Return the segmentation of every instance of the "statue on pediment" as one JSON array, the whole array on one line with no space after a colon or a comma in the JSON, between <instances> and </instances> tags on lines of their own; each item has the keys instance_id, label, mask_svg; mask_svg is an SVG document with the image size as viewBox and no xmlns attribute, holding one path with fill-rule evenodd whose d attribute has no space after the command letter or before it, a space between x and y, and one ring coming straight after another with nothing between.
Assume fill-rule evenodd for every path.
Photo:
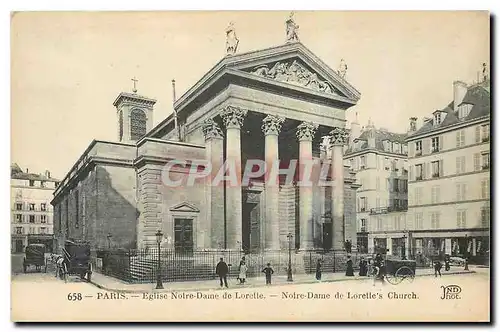
<instances>
[{"instance_id":1,"label":"statue on pediment","mask_svg":"<svg viewBox=\"0 0 500 332\"><path fill-rule=\"evenodd\" d=\"M347 70L347 66L344 60L345 59L341 59L341 61L339 67L338 74L343 78L345 78Z\"/></svg>"},{"instance_id":2,"label":"statue on pediment","mask_svg":"<svg viewBox=\"0 0 500 332\"><path fill-rule=\"evenodd\" d=\"M230 23L226 30L226 55L233 55L236 53L239 42L239 39L237 38L233 22L230 22Z\"/></svg>"},{"instance_id":3,"label":"statue on pediment","mask_svg":"<svg viewBox=\"0 0 500 332\"><path fill-rule=\"evenodd\" d=\"M297 32L299 28L299 24L298 26L293 19L293 17L294 13L292 11L289 17L286 22L286 41L287 43L294 42L298 42L299 40Z\"/></svg>"}]
</instances>

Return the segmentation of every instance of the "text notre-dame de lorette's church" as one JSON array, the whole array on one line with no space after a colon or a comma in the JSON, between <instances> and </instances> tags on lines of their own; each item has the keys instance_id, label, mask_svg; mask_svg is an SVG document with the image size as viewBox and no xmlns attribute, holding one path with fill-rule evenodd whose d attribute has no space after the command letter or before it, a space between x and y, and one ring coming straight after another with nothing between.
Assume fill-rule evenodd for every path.
<instances>
[{"instance_id":1,"label":"text notre-dame de lorette's church","mask_svg":"<svg viewBox=\"0 0 500 332\"><path fill-rule=\"evenodd\" d=\"M155 99L139 95L135 86L133 92L121 92L113 102L118 126L116 142L93 140L54 192L54 227L57 247L61 247L66 239L87 240L95 248L155 248L157 244L155 234L159 229L164 235L163 247L182 252L193 252L211 250L242 250L248 253L263 253L267 251L288 249L291 240L297 252L318 249L343 250L346 239L356 248L355 176L343 164L343 152L349 136L346 126L346 112L359 101L360 93L345 80L345 69L333 70L299 41L295 24L291 18L287 22L286 38L284 44L245 53L237 53L238 41L232 24L227 28L226 55L179 98L175 99L173 113L153 128ZM299 185L300 178L307 170L306 164L326 167L326 185L312 179L309 185ZM268 165L280 165L277 173L266 172L245 182L244 173L250 170L258 173L254 164L246 165L253 160L261 161ZM232 165L222 172L223 180L218 183L211 182L226 163ZM209 176L190 176L194 173L203 174L208 169ZM295 161L297 168L290 170Z\"/></svg>"}]
</instances>

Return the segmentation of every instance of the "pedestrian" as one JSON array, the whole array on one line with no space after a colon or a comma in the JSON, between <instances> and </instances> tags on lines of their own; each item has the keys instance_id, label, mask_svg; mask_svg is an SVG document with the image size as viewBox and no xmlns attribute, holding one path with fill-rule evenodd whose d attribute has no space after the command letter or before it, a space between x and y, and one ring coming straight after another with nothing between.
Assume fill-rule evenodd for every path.
<instances>
[{"instance_id":1,"label":"pedestrian","mask_svg":"<svg viewBox=\"0 0 500 332\"><path fill-rule=\"evenodd\" d=\"M438 273L441 278L441 271L442 265L440 261L438 260L437 259L434 263L435 277L437 277Z\"/></svg>"},{"instance_id":2,"label":"pedestrian","mask_svg":"<svg viewBox=\"0 0 500 332\"><path fill-rule=\"evenodd\" d=\"M321 267L322 267L321 263L321 259L319 259L317 260L316 269L316 280L320 281L321 280L322 272Z\"/></svg>"},{"instance_id":3,"label":"pedestrian","mask_svg":"<svg viewBox=\"0 0 500 332\"><path fill-rule=\"evenodd\" d=\"M449 255L446 255L445 258L445 271L449 271L450 269L450 259Z\"/></svg>"},{"instance_id":4,"label":"pedestrian","mask_svg":"<svg viewBox=\"0 0 500 332\"><path fill-rule=\"evenodd\" d=\"M216 267L216 273L219 277L220 281L220 287L223 287L224 284L226 288L228 288L227 277L227 276L229 269L227 264L225 263L223 258L221 257L219 262Z\"/></svg>"},{"instance_id":5,"label":"pedestrian","mask_svg":"<svg viewBox=\"0 0 500 332\"><path fill-rule=\"evenodd\" d=\"M347 261L346 276L354 276L353 265L353 263L350 256L351 255L347 256Z\"/></svg>"},{"instance_id":6,"label":"pedestrian","mask_svg":"<svg viewBox=\"0 0 500 332\"><path fill-rule=\"evenodd\" d=\"M359 276L367 276L367 261L363 258L365 257L361 257L361 259L359 265Z\"/></svg>"},{"instance_id":7,"label":"pedestrian","mask_svg":"<svg viewBox=\"0 0 500 332\"><path fill-rule=\"evenodd\" d=\"M244 260L240 264L239 276L238 278L240 282L240 284L244 284L246 280L246 276L248 268Z\"/></svg>"},{"instance_id":8,"label":"pedestrian","mask_svg":"<svg viewBox=\"0 0 500 332\"><path fill-rule=\"evenodd\" d=\"M375 280L380 280L384 285L385 281L385 274L384 259L380 253L377 253L374 259L374 261L373 265L375 270L374 282L375 284Z\"/></svg>"},{"instance_id":9,"label":"pedestrian","mask_svg":"<svg viewBox=\"0 0 500 332\"><path fill-rule=\"evenodd\" d=\"M266 268L263 269L262 272L265 273L266 279L266 285L271 285L271 277L274 272L274 270L272 268L270 263L268 261Z\"/></svg>"}]
</instances>

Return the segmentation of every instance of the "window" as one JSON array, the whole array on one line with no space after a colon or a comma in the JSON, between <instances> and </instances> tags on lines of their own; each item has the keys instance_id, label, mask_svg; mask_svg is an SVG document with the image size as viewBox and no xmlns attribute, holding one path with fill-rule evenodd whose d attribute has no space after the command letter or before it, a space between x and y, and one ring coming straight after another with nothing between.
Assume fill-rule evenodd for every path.
<instances>
[{"instance_id":1,"label":"window","mask_svg":"<svg viewBox=\"0 0 500 332\"><path fill-rule=\"evenodd\" d=\"M475 141L476 143L480 143L481 141L481 126L476 126L475 129Z\"/></svg>"},{"instance_id":2,"label":"window","mask_svg":"<svg viewBox=\"0 0 500 332\"><path fill-rule=\"evenodd\" d=\"M484 227L489 227L490 221L490 211L489 207L482 207L481 210L481 226Z\"/></svg>"},{"instance_id":3,"label":"window","mask_svg":"<svg viewBox=\"0 0 500 332\"><path fill-rule=\"evenodd\" d=\"M40 227L40 234L46 234L46 227Z\"/></svg>"},{"instance_id":4,"label":"window","mask_svg":"<svg viewBox=\"0 0 500 332\"><path fill-rule=\"evenodd\" d=\"M431 140L432 152L438 152L440 151L439 138L440 137L433 137Z\"/></svg>"},{"instance_id":5,"label":"window","mask_svg":"<svg viewBox=\"0 0 500 332\"><path fill-rule=\"evenodd\" d=\"M132 140L137 140L139 139L146 134L146 117L145 112L139 109L134 109L131 113L130 119L131 121L131 126L130 131Z\"/></svg>"},{"instance_id":6,"label":"window","mask_svg":"<svg viewBox=\"0 0 500 332\"><path fill-rule=\"evenodd\" d=\"M41 211L46 211L46 203L41 203Z\"/></svg>"},{"instance_id":7,"label":"window","mask_svg":"<svg viewBox=\"0 0 500 332\"><path fill-rule=\"evenodd\" d=\"M475 155L474 153L474 170L477 171L481 170L481 157L480 153L476 153Z\"/></svg>"},{"instance_id":8,"label":"window","mask_svg":"<svg viewBox=\"0 0 500 332\"><path fill-rule=\"evenodd\" d=\"M485 199L489 198L490 194L489 196L490 189L489 191L489 179L483 179L481 182L481 198L483 199Z\"/></svg>"},{"instance_id":9,"label":"window","mask_svg":"<svg viewBox=\"0 0 500 332\"><path fill-rule=\"evenodd\" d=\"M431 203L434 204L439 203L440 199L440 187L438 186L433 186L431 189Z\"/></svg>"},{"instance_id":10,"label":"window","mask_svg":"<svg viewBox=\"0 0 500 332\"><path fill-rule=\"evenodd\" d=\"M366 232L366 219L361 219L361 232Z\"/></svg>"},{"instance_id":11,"label":"window","mask_svg":"<svg viewBox=\"0 0 500 332\"><path fill-rule=\"evenodd\" d=\"M380 197L377 197L376 200L376 208L380 208L380 204L381 202Z\"/></svg>"},{"instance_id":12,"label":"window","mask_svg":"<svg viewBox=\"0 0 500 332\"><path fill-rule=\"evenodd\" d=\"M434 115L434 126L436 126L440 124L441 122L441 112L436 112Z\"/></svg>"},{"instance_id":13,"label":"window","mask_svg":"<svg viewBox=\"0 0 500 332\"><path fill-rule=\"evenodd\" d=\"M79 226L79 198L78 191L76 191L74 192L75 206L75 227L78 228Z\"/></svg>"},{"instance_id":14,"label":"window","mask_svg":"<svg viewBox=\"0 0 500 332\"><path fill-rule=\"evenodd\" d=\"M423 164L419 164L415 166L416 174L416 180L419 181L417 180L422 180L423 178Z\"/></svg>"},{"instance_id":15,"label":"window","mask_svg":"<svg viewBox=\"0 0 500 332\"><path fill-rule=\"evenodd\" d=\"M377 177L376 180L376 190L380 190L380 177Z\"/></svg>"},{"instance_id":16,"label":"window","mask_svg":"<svg viewBox=\"0 0 500 332\"><path fill-rule=\"evenodd\" d=\"M421 205L422 203L422 196L423 198L422 191L422 187L418 187L416 188L415 189L415 205Z\"/></svg>"},{"instance_id":17,"label":"window","mask_svg":"<svg viewBox=\"0 0 500 332\"><path fill-rule=\"evenodd\" d=\"M440 175L440 162L438 161L433 161L435 162L431 162L432 174L432 178L438 178Z\"/></svg>"},{"instance_id":18,"label":"window","mask_svg":"<svg viewBox=\"0 0 500 332\"><path fill-rule=\"evenodd\" d=\"M416 155L418 156L422 155L422 141L417 141L416 143L415 141L416 149Z\"/></svg>"},{"instance_id":19,"label":"window","mask_svg":"<svg viewBox=\"0 0 500 332\"><path fill-rule=\"evenodd\" d=\"M16 214L16 220L18 223L22 223L22 215L20 214Z\"/></svg>"},{"instance_id":20,"label":"window","mask_svg":"<svg viewBox=\"0 0 500 332\"><path fill-rule=\"evenodd\" d=\"M22 209L22 203L16 203L16 210L21 211Z\"/></svg>"},{"instance_id":21,"label":"window","mask_svg":"<svg viewBox=\"0 0 500 332\"><path fill-rule=\"evenodd\" d=\"M360 211L362 212L366 211L367 207L367 204L366 197L361 197L360 200Z\"/></svg>"},{"instance_id":22,"label":"window","mask_svg":"<svg viewBox=\"0 0 500 332\"><path fill-rule=\"evenodd\" d=\"M59 185L59 182L55 182L55 187L56 189Z\"/></svg>"},{"instance_id":23,"label":"window","mask_svg":"<svg viewBox=\"0 0 500 332\"><path fill-rule=\"evenodd\" d=\"M21 227L16 227L16 234L23 234L23 228Z\"/></svg>"},{"instance_id":24,"label":"window","mask_svg":"<svg viewBox=\"0 0 500 332\"><path fill-rule=\"evenodd\" d=\"M35 223L35 215L29 215L29 222L31 223Z\"/></svg>"},{"instance_id":25,"label":"window","mask_svg":"<svg viewBox=\"0 0 500 332\"><path fill-rule=\"evenodd\" d=\"M35 181L33 180L29 180L29 186L32 187L35 185Z\"/></svg>"},{"instance_id":26,"label":"window","mask_svg":"<svg viewBox=\"0 0 500 332\"><path fill-rule=\"evenodd\" d=\"M460 210L458 211L457 212L457 228L466 228L466 210Z\"/></svg>"},{"instance_id":27,"label":"window","mask_svg":"<svg viewBox=\"0 0 500 332\"><path fill-rule=\"evenodd\" d=\"M465 173L466 169L466 160L465 156L458 156L460 157L456 157L456 173L458 174Z\"/></svg>"},{"instance_id":28,"label":"window","mask_svg":"<svg viewBox=\"0 0 500 332\"><path fill-rule=\"evenodd\" d=\"M352 157L350 160L350 166L352 170L355 170L354 160Z\"/></svg>"},{"instance_id":29,"label":"window","mask_svg":"<svg viewBox=\"0 0 500 332\"><path fill-rule=\"evenodd\" d=\"M440 212L432 212L431 215L431 228L434 229L438 229L440 224Z\"/></svg>"},{"instance_id":30,"label":"window","mask_svg":"<svg viewBox=\"0 0 500 332\"><path fill-rule=\"evenodd\" d=\"M482 168L483 170L491 168L490 167L490 157L489 152L486 152L481 154L482 164Z\"/></svg>"},{"instance_id":31,"label":"window","mask_svg":"<svg viewBox=\"0 0 500 332\"><path fill-rule=\"evenodd\" d=\"M29 231L28 229L29 234L35 234L35 227L29 227Z\"/></svg>"},{"instance_id":32,"label":"window","mask_svg":"<svg viewBox=\"0 0 500 332\"><path fill-rule=\"evenodd\" d=\"M418 212L416 213L415 214L415 228L418 229L423 229L423 214L422 212Z\"/></svg>"},{"instance_id":33,"label":"window","mask_svg":"<svg viewBox=\"0 0 500 332\"><path fill-rule=\"evenodd\" d=\"M119 141L122 141L123 135L123 114L122 110L120 110L119 115Z\"/></svg>"},{"instance_id":34,"label":"window","mask_svg":"<svg viewBox=\"0 0 500 332\"><path fill-rule=\"evenodd\" d=\"M40 181L40 185L43 189L45 186L45 181Z\"/></svg>"},{"instance_id":35,"label":"window","mask_svg":"<svg viewBox=\"0 0 500 332\"><path fill-rule=\"evenodd\" d=\"M34 211L35 209L35 204L34 203L30 203L29 205L29 209L30 211Z\"/></svg>"},{"instance_id":36,"label":"window","mask_svg":"<svg viewBox=\"0 0 500 332\"><path fill-rule=\"evenodd\" d=\"M366 167L366 162L365 158L366 160L365 156L361 156L360 159L360 167L361 169L365 169Z\"/></svg>"},{"instance_id":37,"label":"window","mask_svg":"<svg viewBox=\"0 0 500 332\"><path fill-rule=\"evenodd\" d=\"M488 142L490 138L490 128L489 124L486 124L481 126L482 132L482 142Z\"/></svg>"},{"instance_id":38,"label":"window","mask_svg":"<svg viewBox=\"0 0 500 332\"><path fill-rule=\"evenodd\" d=\"M458 201L462 201L466 199L466 184L462 183L460 184L456 184L456 200Z\"/></svg>"},{"instance_id":39,"label":"window","mask_svg":"<svg viewBox=\"0 0 500 332\"><path fill-rule=\"evenodd\" d=\"M377 217L377 230L381 230L379 231L383 230L383 224L382 219L381 217Z\"/></svg>"},{"instance_id":40,"label":"window","mask_svg":"<svg viewBox=\"0 0 500 332\"><path fill-rule=\"evenodd\" d=\"M398 159L394 159L392 163L392 169L393 171L397 171L399 170L398 165Z\"/></svg>"},{"instance_id":41,"label":"window","mask_svg":"<svg viewBox=\"0 0 500 332\"><path fill-rule=\"evenodd\" d=\"M47 216L45 215L41 215L40 218L41 223L46 223L47 219Z\"/></svg>"},{"instance_id":42,"label":"window","mask_svg":"<svg viewBox=\"0 0 500 332\"><path fill-rule=\"evenodd\" d=\"M464 120L469 114L473 106L472 104L461 104L458 108L458 116L459 120Z\"/></svg>"},{"instance_id":43,"label":"window","mask_svg":"<svg viewBox=\"0 0 500 332\"><path fill-rule=\"evenodd\" d=\"M399 192L399 179L394 179L393 186L393 191L395 192Z\"/></svg>"},{"instance_id":44,"label":"window","mask_svg":"<svg viewBox=\"0 0 500 332\"><path fill-rule=\"evenodd\" d=\"M385 170L390 170L390 163L389 158L385 158L384 161L384 166Z\"/></svg>"},{"instance_id":45,"label":"window","mask_svg":"<svg viewBox=\"0 0 500 332\"><path fill-rule=\"evenodd\" d=\"M465 146L465 130L463 129L456 132L456 146L459 147Z\"/></svg>"}]
</instances>

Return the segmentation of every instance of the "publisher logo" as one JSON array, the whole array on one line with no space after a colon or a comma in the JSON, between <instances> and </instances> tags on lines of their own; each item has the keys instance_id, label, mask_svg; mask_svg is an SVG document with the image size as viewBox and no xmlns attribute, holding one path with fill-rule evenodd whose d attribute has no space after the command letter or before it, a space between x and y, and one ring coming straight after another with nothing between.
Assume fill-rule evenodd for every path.
<instances>
[{"instance_id":1,"label":"publisher logo","mask_svg":"<svg viewBox=\"0 0 500 332\"><path fill-rule=\"evenodd\" d=\"M461 287L457 285L448 285L446 286L441 286L443 293L441 297L442 300L447 299L445 300L456 299L460 299Z\"/></svg>"}]
</instances>

